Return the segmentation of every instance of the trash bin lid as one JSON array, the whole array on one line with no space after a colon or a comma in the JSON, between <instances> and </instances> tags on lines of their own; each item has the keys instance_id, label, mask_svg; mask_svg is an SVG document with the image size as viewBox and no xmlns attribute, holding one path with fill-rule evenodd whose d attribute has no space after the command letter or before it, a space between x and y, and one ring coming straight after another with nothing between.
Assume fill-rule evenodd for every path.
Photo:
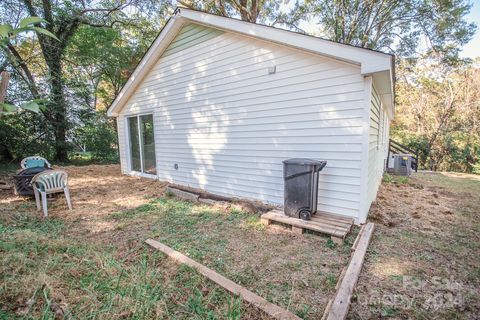
<instances>
[{"instance_id":1,"label":"trash bin lid","mask_svg":"<svg viewBox=\"0 0 480 320\"><path fill-rule=\"evenodd\" d=\"M284 164L292 164L303 165L307 166L307 165L311 166L316 165L322 165L327 161L322 161L305 158L291 158L293 159L288 159L283 161Z\"/></svg>"},{"instance_id":2,"label":"trash bin lid","mask_svg":"<svg viewBox=\"0 0 480 320\"><path fill-rule=\"evenodd\" d=\"M293 159L288 159L283 161L284 167L304 167L305 172L311 172L312 170L317 172L322 170L326 165L328 161L323 161L304 158L291 158Z\"/></svg>"},{"instance_id":3,"label":"trash bin lid","mask_svg":"<svg viewBox=\"0 0 480 320\"><path fill-rule=\"evenodd\" d=\"M16 176L23 176L30 175L34 175L36 174L44 171L47 170L45 167L31 167L33 168L28 168L21 171L16 174Z\"/></svg>"}]
</instances>

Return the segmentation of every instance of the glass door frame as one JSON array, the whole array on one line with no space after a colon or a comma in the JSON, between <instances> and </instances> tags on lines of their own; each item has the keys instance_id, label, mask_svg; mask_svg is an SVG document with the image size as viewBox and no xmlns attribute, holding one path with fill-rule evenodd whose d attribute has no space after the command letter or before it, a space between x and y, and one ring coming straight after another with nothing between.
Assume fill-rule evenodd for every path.
<instances>
[{"instance_id":1,"label":"glass door frame","mask_svg":"<svg viewBox=\"0 0 480 320\"><path fill-rule=\"evenodd\" d=\"M155 128L154 117L154 113L139 113L141 114L129 115L125 116L126 138L126 150L128 150L128 158L127 156L128 161L127 165L129 172L135 173L139 175L150 177L157 177L157 174L153 174L144 172L143 146L141 134L141 117L151 115L152 119L153 128ZM129 118L137 118L137 138L139 142L140 154L140 161L141 171L137 171L132 169L133 165L132 164L132 154L130 136L131 138L130 131ZM156 155L155 144L154 142L155 161L156 163ZM155 142L155 130L153 130L154 140Z\"/></svg>"}]
</instances>

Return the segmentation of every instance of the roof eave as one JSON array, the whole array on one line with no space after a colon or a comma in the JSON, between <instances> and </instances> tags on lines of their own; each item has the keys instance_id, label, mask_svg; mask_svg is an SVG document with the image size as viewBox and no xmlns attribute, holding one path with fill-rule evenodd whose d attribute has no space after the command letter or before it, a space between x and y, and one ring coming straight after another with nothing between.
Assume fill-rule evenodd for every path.
<instances>
[{"instance_id":1,"label":"roof eave","mask_svg":"<svg viewBox=\"0 0 480 320\"><path fill-rule=\"evenodd\" d=\"M194 10L182 8L177 8L178 15L187 19L217 28L232 31L257 38L290 46L305 50L340 60L360 65L362 75L370 75L376 72L390 70L392 55L372 50L339 43L290 31L247 22L235 19L227 18Z\"/></svg>"},{"instance_id":2,"label":"roof eave","mask_svg":"<svg viewBox=\"0 0 480 320\"><path fill-rule=\"evenodd\" d=\"M140 81L156 62L178 31L187 20L215 28L230 31L311 52L339 60L359 65L361 70L361 74L365 76L372 76L386 105L390 106L393 111L393 68L392 63L394 56L372 50L352 46L338 43L323 39L258 24L248 23L244 21L218 16L198 11L182 8L177 8L174 15L167 23L158 36L107 111L107 116L117 116L130 97L134 90L139 85Z\"/></svg>"}]
</instances>

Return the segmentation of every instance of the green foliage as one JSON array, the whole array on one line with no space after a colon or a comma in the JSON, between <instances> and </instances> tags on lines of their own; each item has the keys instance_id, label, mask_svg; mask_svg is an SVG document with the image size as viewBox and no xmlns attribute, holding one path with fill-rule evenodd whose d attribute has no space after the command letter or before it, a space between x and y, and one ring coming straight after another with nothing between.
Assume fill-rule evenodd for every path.
<instances>
[{"instance_id":1,"label":"green foliage","mask_svg":"<svg viewBox=\"0 0 480 320\"><path fill-rule=\"evenodd\" d=\"M480 176L480 162L478 162L472 166L472 173L477 174L479 174Z\"/></svg>"},{"instance_id":2,"label":"green foliage","mask_svg":"<svg viewBox=\"0 0 480 320\"><path fill-rule=\"evenodd\" d=\"M397 115L393 123L391 132L392 138L414 150L418 150L420 161L421 169L448 171L473 172L480 162L480 125L477 121L480 117L480 69L474 64L460 64L456 66L447 66L441 61L441 57L433 56L428 56L412 64L404 61L397 70L400 79L397 83Z\"/></svg>"},{"instance_id":3,"label":"green foliage","mask_svg":"<svg viewBox=\"0 0 480 320\"><path fill-rule=\"evenodd\" d=\"M1 24L0 27L0 37L3 38L7 38L9 34L12 29L13 28L9 25L5 24Z\"/></svg>"},{"instance_id":4,"label":"green foliage","mask_svg":"<svg viewBox=\"0 0 480 320\"><path fill-rule=\"evenodd\" d=\"M386 183L404 184L408 184L410 180L409 179L408 177L404 176L399 176L391 175L387 173L384 173L383 178L383 182Z\"/></svg>"},{"instance_id":5,"label":"green foliage","mask_svg":"<svg viewBox=\"0 0 480 320\"><path fill-rule=\"evenodd\" d=\"M40 99L34 99L34 100L23 103L18 106L18 107L12 104L4 103L0 103L0 114L3 112L8 113L17 112L15 111L24 110L29 111L37 113L43 108L45 108L45 106L46 100Z\"/></svg>"},{"instance_id":6,"label":"green foliage","mask_svg":"<svg viewBox=\"0 0 480 320\"><path fill-rule=\"evenodd\" d=\"M84 150L91 153L92 160L97 161L118 161L118 152L117 135L113 125L113 121L106 118L105 114L101 113L96 113L91 120L81 127L74 128L73 136L77 146L81 146Z\"/></svg>"},{"instance_id":7,"label":"green foliage","mask_svg":"<svg viewBox=\"0 0 480 320\"><path fill-rule=\"evenodd\" d=\"M0 103L0 112L5 112L10 113L16 111L17 108L14 105L6 103Z\"/></svg>"},{"instance_id":8,"label":"green foliage","mask_svg":"<svg viewBox=\"0 0 480 320\"><path fill-rule=\"evenodd\" d=\"M239 296L235 296L229 300L227 314L227 319L230 320L240 320L242 315L242 301L240 297Z\"/></svg>"},{"instance_id":9,"label":"green foliage","mask_svg":"<svg viewBox=\"0 0 480 320\"><path fill-rule=\"evenodd\" d=\"M39 155L51 160L54 155L53 138L51 132L43 125L43 115L39 113L25 112L20 113L14 113L3 115L0 119L0 162L5 160L20 159L27 156L35 155Z\"/></svg>"},{"instance_id":10,"label":"green foliage","mask_svg":"<svg viewBox=\"0 0 480 320\"><path fill-rule=\"evenodd\" d=\"M122 35L122 31L118 29L108 28L94 28L87 26L82 26L77 31L67 49L66 53L67 59L75 59L76 65L68 64L66 67L72 76L68 81L69 86L73 87L76 94L83 97L89 105L93 105L98 110L105 110L119 91L136 64L132 60L137 60L147 47L142 45L133 45Z\"/></svg>"},{"instance_id":11,"label":"green foliage","mask_svg":"<svg viewBox=\"0 0 480 320\"><path fill-rule=\"evenodd\" d=\"M7 62L1 61L2 71L5 67L13 77L9 89L7 103L2 109L14 110L10 105L18 105L26 101L25 97L48 98L48 110L43 112L42 125L53 139L54 159L67 162L67 155L71 154L72 146L69 140L74 133L75 129L85 127L84 137L92 146L93 136L99 137L100 151L92 153L94 158L115 158L105 145L112 140L109 129L104 126L96 130L85 123L79 113L85 110L104 110L118 93L123 84L165 21L164 16L169 5L169 0L160 2L152 0L128 2L120 5L115 1L105 1L84 3L77 1L57 2L49 0L39 2L11 1L1 2L0 7L3 22L11 23L0 26L1 47ZM34 31L38 37L16 36L27 31ZM16 29L10 26L20 18L24 18ZM39 109L33 104L23 105L30 110ZM33 13L38 13L41 17L35 17Z\"/></svg>"},{"instance_id":12,"label":"green foliage","mask_svg":"<svg viewBox=\"0 0 480 320\"><path fill-rule=\"evenodd\" d=\"M40 155L48 159L53 159L55 155L55 139L49 127L45 126L44 121L44 117L42 113L36 113L24 112L17 114L12 113L3 115L0 119L0 161L9 161L13 159L21 159L27 156L36 155ZM86 164L94 162L118 162L118 153L117 136L113 119L107 119L104 113L93 112L82 115L84 125L73 128L69 133L70 140L67 146L68 150L75 151L70 153L72 161L77 164Z\"/></svg>"},{"instance_id":13,"label":"green foliage","mask_svg":"<svg viewBox=\"0 0 480 320\"><path fill-rule=\"evenodd\" d=\"M337 283L337 276L334 274L329 273L326 278L327 285L330 287L335 287Z\"/></svg>"},{"instance_id":14,"label":"green foliage","mask_svg":"<svg viewBox=\"0 0 480 320\"><path fill-rule=\"evenodd\" d=\"M396 176L395 182L399 184L408 184L409 182L409 178L405 176L398 176L397 178Z\"/></svg>"},{"instance_id":15,"label":"green foliage","mask_svg":"<svg viewBox=\"0 0 480 320\"><path fill-rule=\"evenodd\" d=\"M383 178L383 182L388 183L392 183L393 181L393 176L387 173L384 173Z\"/></svg>"},{"instance_id":16,"label":"green foliage","mask_svg":"<svg viewBox=\"0 0 480 320\"><path fill-rule=\"evenodd\" d=\"M66 154L81 154L82 162L88 154L93 161L114 161L118 158L113 124L99 117L94 120L87 114L106 109L116 96L171 12L172 1L135 1L123 6L117 6L111 1L94 2L87 11L79 1L59 2L45 0L46 6L39 2L32 2L33 10L29 11L22 2L8 1L0 4L0 13L5 16L0 27L0 45L12 77L6 102L0 105L0 111L14 112L20 108L39 113L34 123L27 123L23 114L18 121L0 120L0 155L9 158L36 153L65 160ZM246 21L282 25L295 30L305 21L318 22L319 28L316 34L336 41L395 53L414 62L411 66L398 68L397 109L397 120L392 129L392 136L420 153L421 162L427 169L477 172L480 165L479 136L475 121L480 115L465 112L465 106L478 109L478 96L470 93L479 91L478 86L472 85L474 77L459 78L465 70L457 57L458 50L470 40L477 27L464 19L472 7L466 0L443 1L410 0L399 2L394 0L380 1L343 1L311 0L299 1L290 13L279 12L281 6L278 1L251 1L241 2L228 0L188 1L182 3L187 6L226 16L238 17ZM454 81L445 81L452 72L432 67L427 73L416 70L415 64L422 64L421 54L434 52L441 64L458 67ZM450 101L446 94L449 83L461 84L465 79L470 97L464 92L454 99L455 111L452 115L444 103ZM42 110L42 103L28 100L41 97L46 98L45 104L52 110ZM420 41L428 44L422 52L418 52ZM8 48L7 43L16 48L18 55ZM38 37L23 36L34 32ZM14 22L23 18L15 29ZM448 123L440 124L445 115ZM34 11L42 17L30 16ZM43 46L56 50L41 50Z\"/></svg>"},{"instance_id":17,"label":"green foliage","mask_svg":"<svg viewBox=\"0 0 480 320\"><path fill-rule=\"evenodd\" d=\"M41 23L49 23L45 19L34 16L30 16L32 17L27 17L21 20L17 29L8 24L0 24L0 45L6 46L9 42L9 40L22 33L33 31L37 32L57 40L59 39L49 31L43 28L36 26Z\"/></svg>"},{"instance_id":18,"label":"green foliage","mask_svg":"<svg viewBox=\"0 0 480 320\"><path fill-rule=\"evenodd\" d=\"M11 44L11 40L13 40L19 35L30 31L34 31L47 36L48 37L58 40L56 36L46 29L36 26L40 23L47 23L47 20L34 16L28 17L21 20L18 28L15 28L8 24L0 24L0 48L3 51L4 55L9 62L14 65L19 64L18 58L8 48ZM10 103L0 103L0 114L15 112L19 110L25 110L39 113L41 108L45 105L46 101L42 99L36 99L34 100L25 102L17 106ZM0 101L4 101L4 96L0 97Z\"/></svg>"},{"instance_id":19,"label":"green foliage","mask_svg":"<svg viewBox=\"0 0 480 320\"><path fill-rule=\"evenodd\" d=\"M331 239L329 238L326 243L327 248L331 249L335 249L336 247L336 246L335 242Z\"/></svg>"}]
</instances>

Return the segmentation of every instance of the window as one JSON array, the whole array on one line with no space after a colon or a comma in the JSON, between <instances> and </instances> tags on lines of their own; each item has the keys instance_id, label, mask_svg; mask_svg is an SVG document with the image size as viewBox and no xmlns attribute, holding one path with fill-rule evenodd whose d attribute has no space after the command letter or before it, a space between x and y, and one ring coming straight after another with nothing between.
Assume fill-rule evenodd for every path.
<instances>
[{"instance_id":1,"label":"window","mask_svg":"<svg viewBox=\"0 0 480 320\"><path fill-rule=\"evenodd\" d=\"M130 152L130 170L154 175L156 174L156 170L155 147L154 134L153 115L141 115L127 118L128 123Z\"/></svg>"}]
</instances>

